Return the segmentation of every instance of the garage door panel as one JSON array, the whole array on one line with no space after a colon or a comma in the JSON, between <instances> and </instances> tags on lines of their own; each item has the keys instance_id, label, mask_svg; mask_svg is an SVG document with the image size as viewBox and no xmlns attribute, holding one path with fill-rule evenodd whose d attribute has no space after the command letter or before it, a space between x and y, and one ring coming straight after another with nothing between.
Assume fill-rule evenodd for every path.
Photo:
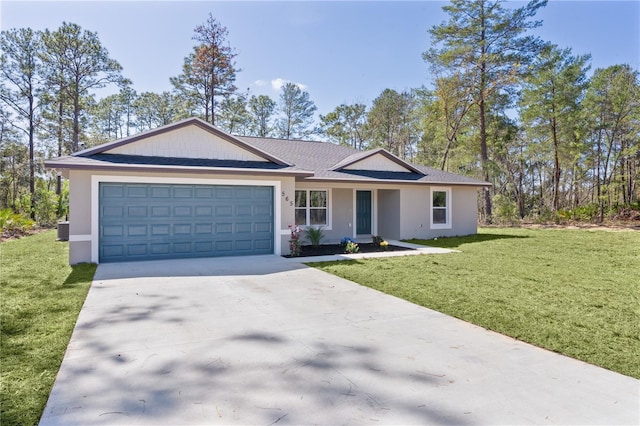
<instances>
[{"instance_id":1,"label":"garage door panel","mask_svg":"<svg viewBox=\"0 0 640 426\"><path fill-rule=\"evenodd\" d=\"M256 216L265 216L270 217L271 215L271 210L269 206L267 205L263 205L259 204L253 206L253 214Z\"/></svg>"},{"instance_id":2,"label":"garage door panel","mask_svg":"<svg viewBox=\"0 0 640 426\"><path fill-rule=\"evenodd\" d=\"M246 234L247 233L251 233L252 225L250 222L246 222L242 223L236 223L235 232L238 233L242 233Z\"/></svg>"},{"instance_id":3,"label":"garage door panel","mask_svg":"<svg viewBox=\"0 0 640 426\"><path fill-rule=\"evenodd\" d=\"M192 251L192 243L188 242L180 242L178 243L174 243L173 245L173 249L174 253L180 254L184 254L191 253Z\"/></svg>"},{"instance_id":4,"label":"garage door panel","mask_svg":"<svg viewBox=\"0 0 640 426\"><path fill-rule=\"evenodd\" d=\"M222 252L229 252L233 250L233 242L230 240L222 240L218 241L215 241L214 246L215 244L215 251Z\"/></svg>"},{"instance_id":5,"label":"garage door panel","mask_svg":"<svg viewBox=\"0 0 640 426\"><path fill-rule=\"evenodd\" d=\"M213 217L213 207L209 205L205 205L207 206L196 206L195 209L195 215L198 217Z\"/></svg>"},{"instance_id":6,"label":"garage door panel","mask_svg":"<svg viewBox=\"0 0 640 426\"><path fill-rule=\"evenodd\" d=\"M107 218L111 217L118 218L118 219L122 217L123 213L123 207L120 205L116 205L112 206L104 206L101 211L102 217Z\"/></svg>"},{"instance_id":7,"label":"garage door panel","mask_svg":"<svg viewBox=\"0 0 640 426\"><path fill-rule=\"evenodd\" d=\"M196 198L209 200L213 198L214 194L214 189L211 187L197 187L195 188L195 192L194 194Z\"/></svg>"},{"instance_id":8,"label":"garage door panel","mask_svg":"<svg viewBox=\"0 0 640 426\"><path fill-rule=\"evenodd\" d=\"M254 240L254 248L257 250L267 250L271 248L272 242L270 239L258 239Z\"/></svg>"},{"instance_id":9,"label":"garage door panel","mask_svg":"<svg viewBox=\"0 0 640 426\"><path fill-rule=\"evenodd\" d=\"M101 236L104 237L123 237L124 235L124 227L121 225L107 225L102 228Z\"/></svg>"},{"instance_id":10,"label":"garage door panel","mask_svg":"<svg viewBox=\"0 0 640 426\"><path fill-rule=\"evenodd\" d=\"M152 225L151 226L151 235L154 237L170 236L170 225L166 224L154 224Z\"/></svg>"},{"instance_id":11,"label":"garage door panel","mask_svg":"<svg viewBox=\"0 0 640 426\"><path fill-rule=\"evenodd\" d=\"M186 206L183 205L179 206L175 206L173 212L173 216L176 217L191 217L192 215L192 207L190 206Z\"/></svg>"},{"instance_id":12,"label":"garage door panel","mask_svg":"<svg viewBox=\"0 0 640 426\"><path fill-rule=\"evenodd\" d=\"M122 244L118 244L114 245L103 245L102 248L103 255L107 257L120 258L124 256L125 248L126 247Z\"/></svg>"},{"instance_id":13,"label":"garage door panel","mask_svg":"<svg viewBox=\"0 0 640 426\"><path fill-rule=\"evenodd\" d=\"M193 188L189 186L174 186L173 189L173 197L176 198L192 198L193 196Z\"/></svg>"},{"instance_id":14,"label":"garage door panel","mask_svg":"<svg viewBox=\"0 0 640 426\"><path fill-rule=\"evenodd\" d=\"M168 206L150 206L150 213L151 211L150 217L152 218L156 218L165 219L170 217L171 213L171 208Z\"/></svg>"},{"instance_id":15,"label":"garage door panel","mask_svg":"<svg viewBox=\"0 0 640 426\"><path fill-rule=\"evenodd\" d=\"M219 222L215 224L215 228L216 234L231 234L233 231L233 223L231 222Z\"/></svg>"},{"instance_id":16,"label":"garage door panel","mask_svg":"<svg viewBox=\"0 0 640 426\"><path fill-rule=\"evenodd\" d=\"M272 223L270 222L254 222L253 226L254 228L254 232L259 233L271 233L272 231Z\"/></svg>"},{"instance_id":17,"label":"garage door panel","mask_svg":"<svg viewBox=\"0 0 640 426\"><path fill-rule=\"evenodd\" d=\"M167 199L170 198L171 192L171 187L167 185L151 185L150 188L150 198L163 198Z\"/></svg>"},{"instance_id":18,"label":"garage door panel","mask_svg":"<svg viewBox=\"0 0 640 426\"><path fill-rule=\"evenodd\" d=\"M245 217L253 215L252 214L252 208L251 204L245 204L243 205L237 205L236 207L235 216Z\"/></svg>"},{"instance_id":19,"label":"garage door panel","mask_svg":"<svg viewBox=\"0 0 640 426\"><path fill-rule=\"evenodd\" d=\"M128 244L126 248L127 250L127 255L130 256L145 256L147 253L147 245L145 244Z\"/></svg>"},{"instance_id":20,"label":"garage door panel","mask_svg":"<svg viewBox=\"0 0 640 426\"><path fill-rule=\"evenodd\" d=\"M205 236L209 236L213 234L213 225L209 223L204 224L200 223L195 225L195 236L200 237Z\"/></svg>"},{"instance_id":21,"label":"garage door panel","mask_svg":"<svg viewBox=\"0 0 640 426\"><path fill-rule=\"evenodd\" d=\"M216 205L215 208L215 216L218 217L229 217L233 216L233 207L228 205Z\"/></svg>"},{"instance_id":22,"label":"garage door panel","mask_svg":"<svg viewBox=\"0 0 640 426\"><path fill-rule=\"evenodd\" d=\"M215 198L218 199L230 200L233 199L234 194L233 187L228 187L220 186L216 188L215 193Z\"/></svg>"},{"instance_id":23,"label":"garage door panel","mask_svg":"<svg viewBox=\"0 0 640 426\"><path fill-rule=\"evenodd\" d=\"M127 198L147 198L147 193L148 187L145 185L127 185L126 190Z\"/></svg>"},{"instance_id":24,"label":"garage door panel","mask_svg":"<svg viewBox=\"0 0 640 426\"><path fill-rule=\"evenodd\" d=\"M128 225L127 228L127 236L130 237L146 237L147 235L147 227L149 227L145 224L143 225Z\"/></svg>"},{"instance_id":25,"label":"garage door panel","mask_svg":"<svg viewBox=\"0 0 640 426\"><path fill-rule=\"evenodd\" d=\"M127 211L127 216L130 218L146 218L147 216L147 206L128 206Z\"/></svg>"},{"instance_id":26,"label":"garage door panel","mask_svg":"<svg viewBox=\"0 0 640 426\"><path fill-rule=\"evenodd\" d=\"M206 241L204 242L196 242L194 245L195 252L200 253L208 253L212 251L213 251L213 241Z\"/></svg>"},{"instance_id":27,"label":"garage door panel","mask_svg":"<svg viewBox=\"0 0 640 426\"><path fill-rule=\"evenodd\" d=\"M100 183L99 250L100 262L232 255L273 253L274 236L273 217L273 188L257 186L183 185Z\"/></svg>"},{"instance_id":28,"label":"garage door panel","mask_svg":"<svg viewBox=\"0 0 640 426\"><path fill-rule=\"evenodd\" d=\"M150 253L156 255L166 255L170 254L170 244L168 243L152 243L150 244L149 245L150 249Z\"/></svg>"}]
</instances>

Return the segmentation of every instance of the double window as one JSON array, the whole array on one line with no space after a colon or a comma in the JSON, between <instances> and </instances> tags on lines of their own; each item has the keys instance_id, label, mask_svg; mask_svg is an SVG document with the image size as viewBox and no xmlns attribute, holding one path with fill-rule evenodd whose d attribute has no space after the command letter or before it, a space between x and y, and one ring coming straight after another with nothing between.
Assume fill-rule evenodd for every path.
<instances>
[{"instance_id":1,"label":"double window","mask_svg":"<svg viewBox=\"0 0 640 426\"><path fill-rule=\"evenodd\" d=\"M430 227L433 229L446 229L451 228L451 189L443 187L431 187L430 194Z\"/></svg>"},{"instance_id":2,"label":"double window","mask_svg":"<svg viewBox=\"0 0 640 426\"><path fill-rule=\"evenodd\" d=\"M295 190L295 224L302 226L328 226L328 191L324 190Z\"/></svg>"}]
</instances>

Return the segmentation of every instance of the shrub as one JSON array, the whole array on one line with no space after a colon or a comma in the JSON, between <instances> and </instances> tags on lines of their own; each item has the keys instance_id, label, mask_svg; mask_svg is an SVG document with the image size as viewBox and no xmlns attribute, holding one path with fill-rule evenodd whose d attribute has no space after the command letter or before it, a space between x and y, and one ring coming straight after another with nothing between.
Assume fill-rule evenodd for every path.
<instances>
[{"instance_id":1,"label":"shrub","mask_svg":"<svg viewBox=\"0 0 640 426\"><path fill-rule=\"evenodd\" d=\"M355 253L359 252L359 248L358 244L353 241L348 241L345 246L345 252L348 253Z\"/></svg>"},{"instance_id":2,"label":"shrub","mask_svg":"<svg viewBox=\"0 0 640 426\"><path fill-rule=\"evenodd\" d=\"M516 203L508 197L499 194L493 197L493 202L495 207L493 215L493 218L496 222L501 223L513 224L519 220Z\"/></svg>"},{"instance_id":3,"label":"shrub","mask_svg":"<svg viewBox=\"0 0 640 426\"><path fill-rule=\"evenodd\" d=\"M305 231L305 235L308 240L313 247L318 247L325 236L321 226L316 228L314 227L308 227Z\"/></svg>"},{"instance_id":4,"label":"shrub","mask_svg":"<svg viewBox=\"0 0 640 426\"><path fill-rule=\"evenodd\" d=\"M290 225L289 227L291 231L290 236L289 243L290 255L294 257L300 256L301 252L301 237L302 229L297 225Z\"/></svg>"},{"instance_id":5,"label":"shrub","mask_svg":"<svg viewBox=\"0 0 640 426\"><path fill-rule=\"evenodd\" d=\"M347 244L347 243L351 242L355 243L355 239L354 241L351 237L343 237L340 242L341 247L342 246L346 246Z\"/></svg>"},{"instance_id":6,"label":"shrub","mask_svg":"<svg viewBox=\"0 0 640 426\"><path fill-rule=\"evenodd\" d=\"M37 187L34 196L35 199L34 208L35 219L38 224L42 226L52 226L58 221L58 197L53 190L51 191L43 187Z\"/></svg>"},{"instance_id":7,"label":"shrub","mask_svg":"<svg viewBox=\"0 0 640 426\"><path fill-rule=\"evenodd\" d=\"M378 236L372 235L372 240L374 245L379 247L384 240L381 236Z\"/></svg>"},{"instance_id":8,"label":"shrub","mask_svg":"<svg viewBox=\"0 0 640 426\"><path fill-rule=\"evenodd\" d=\"M0 233L23 233L31 229L35 225L34 221L19 214L15 213L10 209L4 209L0 211Z\"/></svg>"}]
</instances>

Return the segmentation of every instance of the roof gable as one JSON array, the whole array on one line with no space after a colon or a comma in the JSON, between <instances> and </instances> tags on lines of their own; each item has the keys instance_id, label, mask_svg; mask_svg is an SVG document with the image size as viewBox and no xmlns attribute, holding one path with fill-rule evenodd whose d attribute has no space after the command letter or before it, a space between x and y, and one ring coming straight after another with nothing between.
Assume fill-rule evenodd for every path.
<instances>
[{"instance_id":1,"label":"roof gable","mask_svg":"<svg viewBox=\"0 0 640 426\"><path fill-rule=\"evenodd\" d=\"M362 152L351 155L329 169L335 171L346 170L362 170L380 172L403 172L423 174L423 172L392 154L381 148L378 149Z\"/></svg>"},{"instance_id":2,"label":"roof gable","mask_svg":"<svg viewBox=\"0 0 640 426\"><path fill-rule=\"evenodd\" d=\"M208 160L223 160L253 162L267 162L282 165L291 165L286 162L212 126L197 118L191 118L174 124L162 127L113 142L105 144L79 152L73 155L85 157L100 154L104 154L147 157L184 158Z\"/></svg>"}]
</instances>

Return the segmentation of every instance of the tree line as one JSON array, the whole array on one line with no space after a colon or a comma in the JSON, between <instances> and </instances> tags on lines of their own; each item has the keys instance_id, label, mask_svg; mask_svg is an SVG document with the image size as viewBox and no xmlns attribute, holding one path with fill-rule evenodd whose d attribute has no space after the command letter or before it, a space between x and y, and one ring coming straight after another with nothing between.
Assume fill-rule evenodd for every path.
<instances>
[{"instance_id":1,"label":"tree line","mask_svg":"<svg viewBox=\"0 0 640 426\"><path fill-rule=\"evenodd\" d=\"M338 105L334 110L313 120L317 109L308 92L291 81L283 85L278 99L239 90L235 85L237 52L230 46L228 30L212 16L194 29L194 48L184 59L181 75L170 77L172 91L137 93L117 61L111 58L95 33L66 22L55 31L36 31L26 28L6 30L0 34L0 207L27 214L43 223L52 222L65 213L65 182L42 169L44 158L72 153L86 147L120 138L196 115L231 134L292 139L323 139L360 150L382 147L410 161L486 180L493 186L482 193L479 205L484 221L513 221L526 218L543 221L569 219L600 221L622 213L640 210L640 81L637 70L623 63L595 70L590 77L590 55L579 55L537 37L534 30L543 24L534 17L547 1L534 0L518 8L505 7L501 0L453 0L443 8L449 19L430 29L431 47L421 54L433 77L430 85L401 91L386 88L368 105L356 102ZM110 85L116 93L96 100L97 90Z\"/></svg>"}]
</instances>

